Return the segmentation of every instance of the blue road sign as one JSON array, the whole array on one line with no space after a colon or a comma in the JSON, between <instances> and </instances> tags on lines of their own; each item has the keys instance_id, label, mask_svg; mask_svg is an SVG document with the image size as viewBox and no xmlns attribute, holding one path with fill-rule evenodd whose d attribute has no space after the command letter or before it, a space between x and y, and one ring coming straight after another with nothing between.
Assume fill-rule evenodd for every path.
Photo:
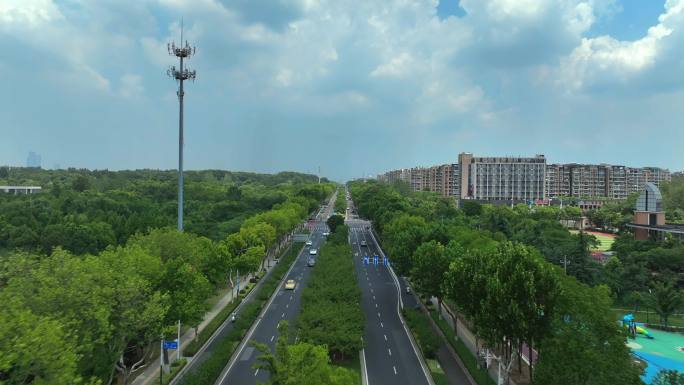
<instances>
[{"instance_id":1,"label":"blue road sign","mask_svg":"<svg viewBox=\"0 0 684 385\"><path fill-rule=\"evenodd\" d=\"M368 256L364 256L363 259L363 263L367 265L369 264L369 258Z\"/></svg>"},{"instance_id":2,"label":"blue road sign","mask_svg":"<svg viewBox=\"0 0 684 385\"><path fill-rule=\"evenodd\" d=\"M164 340L163 345L164 349L171 349L175 350L178 349L178 342L179 341L175 340L170 341Z\"/></svg>"},{"instance_id":3,"label":"blue road sign","mask_svg":"<svg viewBox=\"0 0 684 385\"><path fill-rule=\"evenodd\" d=\"M378 263L378 256L374 256L373 261L374 259L374 265L376 265L377 267Z\"/></svg>"},{"instance_id":4,"label":"blue road sign","mask_svg":"<svg viewBox=\"0 0 684 385\"><path fill-rule=\"evenodd\" d=\"M389 262L387 257L385 256L383 256L383 265L388 266Z\"/></svg>"}]
</instances>

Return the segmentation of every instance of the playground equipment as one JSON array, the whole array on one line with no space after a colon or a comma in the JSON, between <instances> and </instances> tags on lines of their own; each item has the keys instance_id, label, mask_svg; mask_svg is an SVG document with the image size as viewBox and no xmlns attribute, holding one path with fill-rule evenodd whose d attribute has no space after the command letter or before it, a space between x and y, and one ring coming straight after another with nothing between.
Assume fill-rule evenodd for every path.
<instances>
[{"instance_id":1,"label":"playground equipment","mask_svg":"<svg viewBox=\"0 0 684 385\"><path fill-rule=\"evenodd\" d=\"M622 320L623 327L627 329L631 337L635 339L637 333L643 335L650 340L654 338L648 330L639 325L635 322L633 314L629 313L624 316Z\"/></svg>"}]
</instances>

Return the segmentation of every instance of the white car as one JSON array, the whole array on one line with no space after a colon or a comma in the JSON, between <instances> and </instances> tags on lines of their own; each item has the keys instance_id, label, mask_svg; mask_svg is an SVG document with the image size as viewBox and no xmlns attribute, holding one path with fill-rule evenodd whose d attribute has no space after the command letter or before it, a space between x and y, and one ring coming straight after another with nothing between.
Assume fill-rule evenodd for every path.
<instances>
[{"instance_id":1,"label":"white car","mask_svg":"<svg viewBox=\"0 0 684 385\"><path fill-rule=\"evenodd\" d=\"M308 246L306 247L312 246L312 241L308 240L310 241L306 241L305 245Z\"/></svg>"},{"instance_id":2,"label":"white car","mask_svg":"<svg viewBox=\"0 0 684 385\"><path fill-rule=\"evenodd\" d=\"M317 255L317 250L315 249L310 249L309 252L310 255Z\"/></svg>"},{"instance_id":3,"label":"white car","mask_svg":"<svg viewBox=\"0 0 684 385\"><path fill-rule=\"evenodd\" d=\"M331 234L328 232L323 232L322 235L327 237L328 236Z\"/></svg>"}]
</instances>

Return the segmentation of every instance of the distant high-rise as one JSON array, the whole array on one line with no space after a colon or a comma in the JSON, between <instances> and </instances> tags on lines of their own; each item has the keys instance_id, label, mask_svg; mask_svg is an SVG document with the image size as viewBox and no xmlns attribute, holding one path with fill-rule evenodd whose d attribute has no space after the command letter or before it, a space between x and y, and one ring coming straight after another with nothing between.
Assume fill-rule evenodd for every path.
<instances>
[{"instance_id":1,"label":"distant high-rise","mask_svg":"<svg viewBox=\"0 0 684 385\"><path fill-rule=\"evenodd\" d=\"M32 151L30 151L27 158L27 162L26 163L27 167L37 168L41 168L41 164L42 160L40 155L39 154Z\"/></svg>"}]
</instances>

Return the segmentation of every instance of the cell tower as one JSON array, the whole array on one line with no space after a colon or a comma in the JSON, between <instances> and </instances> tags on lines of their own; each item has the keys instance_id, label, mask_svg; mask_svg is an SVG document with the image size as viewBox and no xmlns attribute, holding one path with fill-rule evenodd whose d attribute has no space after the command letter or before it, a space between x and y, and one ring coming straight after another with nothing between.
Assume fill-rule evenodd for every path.
<instances>
[{"instance_id":1,"label":"cell tower","mask_svg":"<svg viewBox=\"0 0 684 385\"><path fill-rule=\"evenodd\" d=\"M196 76L196 71L184 68L184 60L194 55L196 51L195 47L189 45L187 41L183 42L183 23L181 20L181 36L180 45L176 46L175 42L167 44L168 53L179 58L181 67L177 70L175 66L171 66L167 71L168 76L175 79L179 83L179 87L177 93L179 101L179 155L178 178L178 230L183 232L183 188L184 184L183 175L183 157L184 135L183 129L184 117L183 113L184 83L185 80L195 80Z\"/></svg>"}]
</instances>

